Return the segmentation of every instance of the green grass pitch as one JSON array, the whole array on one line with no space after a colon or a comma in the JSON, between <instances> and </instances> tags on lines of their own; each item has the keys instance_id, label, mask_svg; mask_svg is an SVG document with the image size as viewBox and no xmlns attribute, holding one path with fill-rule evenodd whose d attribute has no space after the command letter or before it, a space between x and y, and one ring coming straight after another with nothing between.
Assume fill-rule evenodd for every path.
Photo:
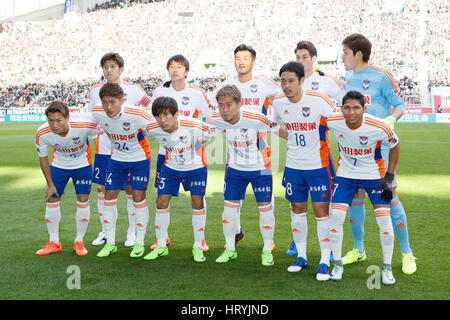
<instances>
[{"instance_id":1,"label":"green grass pitch","mask_svg":"<svg viewBox=\"0 0 450 320\"><path fill-rule=\"evenodd\" d=\"M169 249L169 256L155 261L129 258L130 249L123 246L128 225L125 196L122 192L119 199L119 217L117 225L118 254L105 259L95 257L100 248L90 244L101 228L97 214L95 185L91 194L91 217L85 240L89 254L84 257L77 257L72 250L75 233L75 196L73 186L70 181L61 202L62 218L60 224L60 237L64 250L60 253L39 257L33 253L49 240L44 220L45 201L43 197L45 185L34 146L34 136L38 123L18 124L0 123L0 244L0 299L82 299L217 300L230 299L235 300L380 299L449 299L448 246L448 230L450 219L450 124L397 124L396 129L402 144L398 169L399 195L407 213L410 241L419 268L414 275L404 275L401 270L400 248L396 239L393 260L393 270L397 283L393 286L369 289L367 285L369 265L380 266L382 261L378 230L370 203L366 201L366 237L365 242L368 258L366 262L346 267L343 280L339 282L330 281L323 283L316 281L314 269L318 266L320 252L316 234L316 223L310 205L308 212L308 257L311 267L298 273L290 273L285 270L294 259L284 254L292 238L288 203L285 199L281 181L284 166L285 144L272 137L276 226L275 231L275 266L263 267L260 262L262 243L258 225L259 218L254 197L249 187L242 209L242 223L246 238L237 246L238 259L222 266L213 261L222 253L224 242L221 220L223 204L224 163L211 163L208 168L206 240L211 249L206 253L207 262L200 264L194 263L191 256L193 236L189 195L183 192L171 201L171 221L169 232L172 243ZM152 185L147 192L150 216L145 245L147 249L154 241L155 190ZM66 285L71 273L66 272L71 265L79 266L80 273L80 289L69 289ZM343 252L351 249L353 244L347 218L344 230ZM335 163L337 159L336 141L330 136ZM210 158L219 159L224 153L211 154ZM156 155L156 145L152 143L152 155ZM154 160L151 173L154 178ZM209 154L212 147L208 145Z\"/></svg>"}]
</instances>

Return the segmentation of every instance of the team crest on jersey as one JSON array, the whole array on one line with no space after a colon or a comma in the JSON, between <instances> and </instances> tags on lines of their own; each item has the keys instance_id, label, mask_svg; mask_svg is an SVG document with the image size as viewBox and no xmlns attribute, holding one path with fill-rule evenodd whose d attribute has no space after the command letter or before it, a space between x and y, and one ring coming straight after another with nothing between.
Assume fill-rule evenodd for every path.
<instances>
[{"instance_id":1,"label":"team crest on jersey","mask_svg":"<svg viewBox=\"0 0 450 320\"><path fill-rule=\"evenodd\" d=\"M182 104L184 105L188 105L190 100L190 98L186 96L185 95L182 99Z\"/></svg>"},{"instance_id":2,"label":"team crest on jersey","mask_svg":"<svg viewBox=\"0 0 450 320\"><path fill-rule=\"evenodd\" d=\"M256 93L258 90L257 84L253 84L250 86L250 90L252 93Z\"/></svg>"},{"instance_id":3,"label":"team crest on jersey","mask_svg":"<svg viewBox=\"0 0 450 320\"><path fill-rule=\"evenodd\" d=\"M304 117L309 117L310 113L310 107L302 107L302 113Z\"/></svg>"},{"instance_id":4,"label":"team crest on jersey","mask_svg":"<svg viewBox=\"0 0 450 320\"><path fill-rule=\"evenodd\" d=\"M167 140L168 139L164 138L163 137L162 142L167 142Z\"/></svg>"},{"instance_id":5,"label":"team crest on jersey","mask_svg":"<svg viewBox=\"0 0 450 320\"><path fill-rule=\"evenodd\" d=\"M368 143L368 137L364 136L360 136L359 139L360 137L360 144L363 145L367 145Z\"/></svg>"},{"instance_id":6,"label":"team crest on jersey","mask_svg":"<svg viewBox=\"0 0 450 320\"><path fill-rule=\"evenodd\" d=\"M123 125L123 130L125 131L129 131L131 127L129 122L124 122Z\"/></svg>"},{"instance_id":7,"label":"team crest on jersey","mask_svg":"<svg viewBox=\"0 0 450 320\"><path fill-rule=\"evenodd\" d=\"M181 143L186 144L188 141L188 137L186 136L180 136L179 139Z\"/></svg>"},{"instance_id":8,"label":"team crest on jersey","mask_svg":"<svg viewBox=\"0 0 450 320\"><path fill-rule=\"evenodd\" d=\"M75 137L74 136L73 141L75 144L79 144L80 142L80 138L79 137Z\"/></svg>"},{"instance_id":9,"label":"team crest on jersey","mask_svg":"<svg viewBox=\"0 0 450 320\"><path fill-rule=\"evenodd\" d=\"M314 90L318 90L319 88L319 82L315 81L311 83L311 89Z\"/></svg>"},{"instance_id":10,"label":"team crest on jersey","mask_svg":"<svg viewBox=\"0 0 450 320\"><path fill-rule=\"evenodd\" d=\"M127 93L126 94L125 92L123 97L125 102L127 99Z\"/></svg>"},{"instance_id":11,"label":"team crest on jersey","mask_svg":"<svg viewBox=\"0 0 450 320\"><path fill-rule=\"evenodd\" d=\"M244 137L248 137L248 129L241 129L241 135Z\"/></svg>"},{"instance_id":12,"label":"team crest on jersey","mask_svg":"<svg viewBox=\"0 0 450 320\"><path fill-rule=\"evenodd\" d=\"M369 89L370 81L368 80L364 80L363 83L363 89L365 90Z\"/></svg>"}]
</instances>

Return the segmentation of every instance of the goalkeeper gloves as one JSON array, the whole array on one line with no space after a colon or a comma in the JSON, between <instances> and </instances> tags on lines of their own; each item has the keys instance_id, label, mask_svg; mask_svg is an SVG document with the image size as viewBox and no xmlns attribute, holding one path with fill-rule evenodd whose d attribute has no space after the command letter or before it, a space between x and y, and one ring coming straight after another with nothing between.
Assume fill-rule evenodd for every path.
<instances>
[{"instance_id":1,"label":"goalkeeper gloves","mask_svg":"<svg viewBox=\"0 0 450 320\"><path fill-rule=\"evenodd\" d=\"M389 202L392 200L393 196L393 189L392 184L394 177L394 173L386 172L385 176L384 177L379 183L376 190L378 191L381 189L382 191L381 196L381 200L386 201L384 202Z\"/></svg>"},{"instance_id":2,"label":"goalkeeper gloves","mask_svg":"<svg viewBox=\"0 0 450 320\"><path fill-rule=\"evenodd\" d=\"M382 120L391 128L392 131L394 128L394 124L396 123L396 119L392 116L391 115L387 117Z\"/></svg>"}]
</instances>

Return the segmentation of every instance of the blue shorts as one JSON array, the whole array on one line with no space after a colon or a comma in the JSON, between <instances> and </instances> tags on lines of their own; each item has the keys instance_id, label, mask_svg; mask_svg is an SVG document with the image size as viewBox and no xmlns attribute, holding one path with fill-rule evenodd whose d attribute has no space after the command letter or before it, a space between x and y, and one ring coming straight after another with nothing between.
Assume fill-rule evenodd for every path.
<instances>
[{"instance_id":1,"label":"blue shorts","mask_svg":"<svg viewBox=\"0 0 450 320\"><path fill-rule=\"evenodd\" d=\"M372 204L381 204L390 205L390 202L386 202L381 199L381 190L377 191L376 189L381 179L363 180L365 179L353 179L336 176L334 180L332 196L332 203L344 203L350 205L358 189L364 189L367 193Z\"/></svg>"},{"instance_id":2,"label":"blue shorts","mask_svg":"<svg viewBox=\"0 0 450 320\"><path fill-rule=\"evenodd\" d=\"M105 182L105 190L118 190L122 188L129 180L133 190L138 190L143 191L147 190L147 186L149 181L150 169L150 159L140 161L132 162L123 162L110 159L108 165L106 177Z\"/></svg>"},{"instance_id":3,"label":"blue shorts","mask_svg":"<svg viewBox=\"0 0 450 320\"><path fill-rule=\"evenodd\" d=\"M207 179L207 167L203 167L198 169L187 171L180 171L169 168L164 165L161 168L161 170L159 178L158 195L165 195L169 194L174 196L178 196L180 183L186 184L189 188L188 189L192 195L200 195L204 196L205 194Z\"/></svg>"},{"instance_id":4,"label":"blue shorts","mask_svg":"<svg viewBox=\"0 0 450 320\"><path fill-rule=\"evenodd\" d=\"M63 169L55 167L50 164L51 176L52 180L55 187L60 197L64 194L64 191L69 179L71 178L74 185L76 194L90 194L92 181L92 165L76 169ZM51 198L58 198L54 193Z\"/></svg>"},{"instance_id":5,"label":"blue shorts","mask_svg":"<svg viewBox=\"0 0 450 320\"><path fill-rule=\"evenodd\" d=\"M286 188L285 197L289 202L295 202L300 203L308 201L308 191L311 196L311 202L329 202L331 197L330 194L332 183L331 174L328 168L323 168L311 170L299 170L286 167L284 172L283 181L283 185Z\"/></svg>"},{"instance_id":6,"label":"blue shorts","mask_svg":"<svg viewBox=\"0 0 450 320\"><path fill-rule=\"evenodd\" d=\"M154 187L158 189L159 189L159 179L161 171L161 169L165 162L165 155L159 154L158 154L156 170L155 181ZM185 181L183 181L181 182L185 191L189 191L189 183Z\"/></svg>"},{"instance_id":7,"label":"blue shorts","mask_svg":"<svg viewBox=\"0 0 450 320\"><path fill-rule=\"evenodd\" d=\"M108 163L111 157L110 155L100 154L95 154L95 156L93 174L92 182L104 186L105 184L106 175L108 167ZM122 184L121 190L125 190L126 186L130 184L131 184L131 180L129 178L128 180L123 186Z\"/></svg>"},{"instance_id":8,"label":"blue shorts","mask_svg":"<svg viewBox=\"0 0 450 320\"><path fill-rule=\"evenodd\" d=\"M272 198L272 187L273 183L272 174L270 169L253 171L242 171L227 167L225 175L224 196L224 200L241 200L245 198L245 194L248 184L251 183L255 197L257 202L271 202Z\"/></svg>"}]
</instances>

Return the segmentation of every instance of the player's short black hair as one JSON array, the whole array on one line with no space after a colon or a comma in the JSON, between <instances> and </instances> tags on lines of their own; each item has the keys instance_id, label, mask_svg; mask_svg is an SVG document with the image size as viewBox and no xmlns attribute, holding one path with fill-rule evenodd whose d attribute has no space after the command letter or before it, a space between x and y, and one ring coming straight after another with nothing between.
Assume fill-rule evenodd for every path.
<instances>
[{"instance_id":1,"label":"player's short black hair","mask_svg":"<svg viewBox=\"0 0 450 320\"><path fill-rule=\"evenodd\" d=\"M178 108L177 101L174 99L170 97L159 97L154 100L154 101L152 105L152 113L154 117L156 117L163 113L167 110L173 115L174 115L178 112Z\"/></svg>"},{"instance_id":2,"label":"player's short black hair","mask_svg":"<svg viewBox=\"0 0 450 320\"><path fill-rule=\"evenodd\" d=\"M257 59L256 58L256 52L254 48L248 45L242 44L240 44L240 45L236 47L234 51L234 55L236 55L237 52L244 51L249 51L251 54L253 60Z\"/></svg>"},{"instance_id":3,"label":"player's short black hair","mask_svg":"<svg viewBox=\"0 0 450 320\"><path fill-rule=\"evenodd\" d=\"M177 62L183 64L187 72L188 70L189 72L190 65L188 59L183 56L184 55L179 54L177 55L175 55L170 58L169 59L167 63L166 68L168 70L171 63L173 62Z\"/></svg>"},{"instance_id":4,"label":"player's short black hair","mask_svg":"<svg viewBox=\"0 0 450 320\"><path fill-rule=\"evenodd\" d=\"M124 67L124 59L117 53L109 52L111 53L107 53L101 58L100 65L103 69L103 67L106 62L106 61L111 60L116 62L120 68Z\"/></svg>"},{"instance_id":5,"label":"player's short black hair","mask_svg":"<svg viewBox=\"0 0 450 320\"><path fill-rule=\"evenodd\" d=\"M216 94L216 100L219 101L219 97L229 97L233 99L233 101L237 103L237 104L241 103L241 93L238 87L234 85L224 85Z\"/></svg>"},{"instance_id":6,"label":"player's short black hair","mask_svg":"<svg viewBox=\"0 0 450 320\"><path fill-rule=\"evenodd\" d=\"M370 58L372 45L370 41L363 35L358 33L354 33L346 37L342 42L342 44L346 46L350 49L351 49L354 55L360 50L362 54L362 58L364 62L368 62Z\"/></svg>"},{"instance_id":7,"label":"player's short black hair","mask_svg":"<svg viewBox=\"0 0 450 320\"><path fill-rule=\"evenodd\" d=\"M48 118L48 114L51 113L61 113L66 119L69 115L69 110L67 105L65 102L58 100L54 100L56 101L51 102L49 106L47 107L45 111L45 114Z\"/></svg>"},{"instance_id":8,"label":"player's short black hair","mask_svg":"<svg viewBox=\"0 0 450 320\"><path fill-rule=\"evenodd\" d=\"M106 96L113 97L120 99L124 96L124 92L120 85L115 84L111 83L107 83L103 85L99 92L100 99L101 99Z\"/></svg>"},{"instance_id":9,"label":"player's short black hair","mask_svg":"<svg viewBox=\"0 0 450 320\"><path fill-rule=\"evenodd\" d=\"M300 63L295 61L291 61L285 64L280 68L279 74L280 78L282 74L284 72L292 72L296 74L299 80L306 76L305 75L304 66Z\"/></svg>"},{"instance_id":10,"label":"player's short black hair","mask_svg":"<svg viewBox=\"0 0 450 320\"><path fill-rule=\"evenodd\" d=\"M349 90L344 96L342 100L342 105L344 105L347 100L357 100L364 109L365 104L364 95L358 91L354 90Z\"/></svg>"},{"instance_id":11,"label":"player's short black hair","mask_svg":"<svg viewBox=\"0 0 450 320\"><path fill-rule=\"evenodd\" d=\"M296 48L294 52L295 53L298 51L296 50L301 50L303 49L308 51L312 59L313 56L317 57L317 50L313 43L305 40L303 41L298 42Z\"/></svg>"}]
</instances>

